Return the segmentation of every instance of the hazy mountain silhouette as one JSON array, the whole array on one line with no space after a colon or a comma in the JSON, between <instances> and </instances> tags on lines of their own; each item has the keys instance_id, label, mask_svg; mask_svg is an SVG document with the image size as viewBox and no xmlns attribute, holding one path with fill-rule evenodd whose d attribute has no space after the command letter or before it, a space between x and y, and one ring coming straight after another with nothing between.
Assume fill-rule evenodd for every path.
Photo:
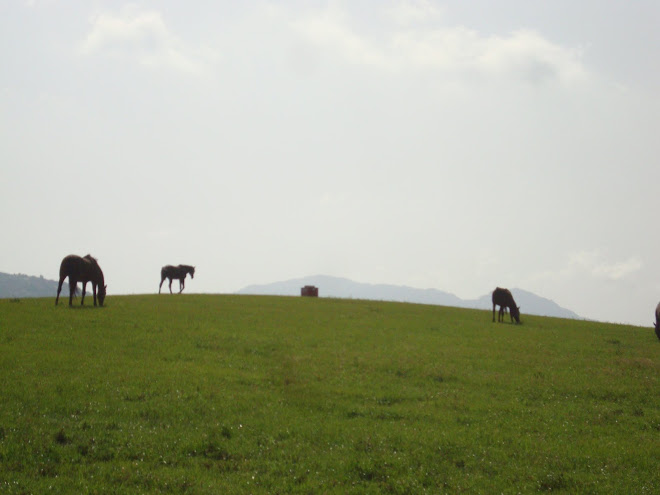
<instances>
[{"instance_id":1,"label":"hazy mountain silhouette","mask_svg":"<svg viewBox=\"0 0 660 495\"><path fill-rule=\"evenodd\" d=\"M301 287L308 285L313 285L319 288L319 297L332 297L405 302L492 310L491 291L477 299L471 300L464 300L453 294L435 289L421 289L405 286L360 283L344 278L321 275L317 275L260 285L250 285L238 291L238 294L246 294L299 296ZM570 310L563 308L551 300L536 295L525 290L513 288L511 291L517 304L521 309L521 313L575 319L582 319L579 315Z\"/></svg>"},{"instance_id":2,"label":"hazy mountain silhouette","mask_svg":"<svg viewBox=\"0 0 660 495\"><path fill-rule=\"evenodd\" d=\"M0 273L0 298L20 298L43 297L56 297L58 282L53 280L48 280L41 277L30 276L22 274L17 274L13 275L4 273ZM63 283L62 294L69 294L69 287L67 283Z\"/></svg>"}]
</instances>

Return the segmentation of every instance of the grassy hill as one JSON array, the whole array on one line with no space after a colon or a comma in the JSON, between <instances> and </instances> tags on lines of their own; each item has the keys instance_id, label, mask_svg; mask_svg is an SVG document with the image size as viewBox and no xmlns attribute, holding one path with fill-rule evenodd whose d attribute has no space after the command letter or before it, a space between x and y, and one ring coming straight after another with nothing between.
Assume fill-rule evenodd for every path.
<instances>
[{"instance_id":1,"label":"grassy hill","mask_svg":"<svg viewBox=\"0 0 660 495\"><path fill-rule=\"evenodd\" d=\"M225 295L146 296L109 297L105 308L54 306L52 299L0 300L0 492L5 493L436 493L530 493L541 491L572 493L658 493L660 446L660 345L651 329L572 320L527 316L524 325L494 324L488 311L372 301Z\"/></svg>"}]
</instances>

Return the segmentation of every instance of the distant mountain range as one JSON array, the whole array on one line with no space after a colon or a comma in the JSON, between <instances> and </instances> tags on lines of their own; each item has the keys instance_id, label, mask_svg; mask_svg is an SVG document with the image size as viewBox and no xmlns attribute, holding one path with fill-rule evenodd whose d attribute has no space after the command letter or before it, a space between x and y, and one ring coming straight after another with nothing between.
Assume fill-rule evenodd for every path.
<instances>
[{"instance_id":1,"label":"distant mountain range","mask_svg":"<svg viewBox=\"0 0 660 495\"><path fill-rule=\"evenodd\" d=\"M17 274L13 275L5 273L0 273L0 298L19 298L42 297L56 297L58 282L40 277L30 276L22 274ZM69 294L69 287L67 283L63 283L62 294Z\"/></svg>"},{"instance_id":2,"label":"distant mountain range","mask_svg":"<svg viewBox=\"0 0 660 495\"><path fill-rule=\"evenodd\" d=\"M383 284L371 284L355 282L350 279L321 275L307 277L261 285L250 285L238 291L239 294L299 296L301 287L311 285L318 287L320 297L348 298L429 304L477 309L492 310L491 291L477 299L469 300L462 299L453 294L435 289L420 289L411 287ZM562 307L550 300L521 289L513 288L511 291L517 304L522 309L520 313L574 319L583 319L573 311Z\"/></svg>"}]
</instances>

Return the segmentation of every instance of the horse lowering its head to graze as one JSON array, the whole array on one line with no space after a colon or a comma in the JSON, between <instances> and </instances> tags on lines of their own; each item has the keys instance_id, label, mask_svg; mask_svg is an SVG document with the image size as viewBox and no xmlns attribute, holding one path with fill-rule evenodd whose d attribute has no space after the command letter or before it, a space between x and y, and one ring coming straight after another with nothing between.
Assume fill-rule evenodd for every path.
<instances>
[{"instance_id":1,"label":"horse lowering its head to graze","mask_svg":"<svg viewBox=\"0 0 660 495\"><path fill-rule=\"evenodd\" d=\"M167 265L161 268L161 281L159 287L159 293L161 293L162 284L166 278L169 279L169 289L172 294L171 284L173 279L178 279L180 283L180 293L182 292L185 286L185 279L187 274L190 274L192 280L193 277L194 279L195 267L187 265L179 265L177 266Z\"/></svg>"},{"instance_id":2,"label":"horse lowering its head to graze","mask_svg":"<svg viewBox=\"0 0 660 495\"><path fill-rule=\"evenodd\" d=\"M656 336L660 339L660 303L656 306L655 315L656 320L654 324Z\"/></svg>"},{"instance_id":3,"label":"horse lowering its head to graze","mask_svg":"<svg viewBox=\"0 0 660 495\"><path fill-rule=\"evenodd\" d=\"M511 292L507 289L497 287L493 292L492 296L493 310L493 322L495 322L495 311L496 305L500 306L498 317L498 322L504 320L504 316L505 308L509 308L511 319L511 321L516 320L516 323L520 323L520 309L516 304Z\"/></svg>"},{"instance_id":4,"label":"horse lowering its head to graze","mask_svg":"<svg viewBox=\"0 0 660 495\"><path fill-rule=\"evenodd\" d=\"M98 289L98 302L101 307L103 305L106 294L107 287L104 283L104 275L96 259L89 254L83 257L72 255L66 256L62 261L60 267L59 281L56 300L57 305L64 280L69 276L69 286L70 290L69 305L72 306L72 300L76 290L78 281L82 283L82 290L81 305L83 305L86 292L86 283L91 281L94 301L94 306L97 306L97 287Z\"/></svg>"}]
</instances>

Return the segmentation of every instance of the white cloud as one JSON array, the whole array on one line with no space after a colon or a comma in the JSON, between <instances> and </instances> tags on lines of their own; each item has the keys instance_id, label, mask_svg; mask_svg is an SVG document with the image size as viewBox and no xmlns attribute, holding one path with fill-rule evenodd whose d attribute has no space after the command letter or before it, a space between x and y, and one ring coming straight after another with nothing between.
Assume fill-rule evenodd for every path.
<instances>
[{"instance_id":1,"label":"white cloud","mask_svg":"<svg viewBox=\"0 0 660 495\"><path fill-rule=\"evenodd\" d=\"M642 261L638 256L633 256L623 261L611 262L605 260L601 252L597 250L591 251L581 251L570 256L570 264L580 269L585 270L593 276L599 278L604 278L612 280L620 280L641 269L643 265Z\"/></svg>"},{"instance_id":2,"label":"white cloud","mask_svg":"<svg viewBox=\"0 0 660 495\"><path fill-rule=\"evenodd\" d=\"M506 72L516 74L532 82L540 82L550 79L556 79L564 83L570 83L582 81L586 78L586 71L580 61L581 54L579 50L565 48L552 43L533 31L529 30L520 30L507 37L495 37L483 40L484 47L481 51L477 60L478 64L485 68L497 72Z\"/></svg>"},{"instance_id":3,"label":"white cloud","mask_svg":"<svg viewBox=\"0 0 660 495\"><path fill-rule=\"evenodd\" d=\"M632 256L622 261L614 261L608 260L601 250L596 249L594 250L584 250L570 254L565 265L558 269L554 269L546 270L533 274L529 279L531 283L535 283L539 281L564 282L584 277L585 274L595 279L621 280L638 271L643 267L643 263L640 257L636 256Z\"/></svg>"},{"instance_id":4,"label":"white cloud","mask_svg":"<svg viewBox=\"0 0 660 495\"><path fill-rule=\"evenodd\" d=\"M587 80L588 74L581 61L581 50L562 46L546 39L540 34L530 29L521 29L510 34L498 36L484 36L475 30L460 26L431 26L419 22L440 17L440 12L426 1L404 2L385 10L386 17L395 21L393 26L386 26L384 35L369 35L354 28L348 15L335 6L297 19L289 25L310 43L351 63L375 66L385 69L400 71L415 69L439 71L444 74L461 78L477 76L510 78L534 84L553 81L563 84L570 84Z\"/></svg>"},{"instance_id":5,"label":"white cloud","mask_svg":"<svg viewBox=\"0 0 660 495\"><path fill-rule=\"evenodd\" d=\"M384 13L388 18L400 25L407 25L431 21L440 18L442 14L442 10L433 4L428 0L402 0L396 4L386 8Z\"/></svg>"},{"instance_id":6,"label":"white cloud","mask_svg":"<svg viewBox=\"0 0 660 495\"><path fill-rule=\"evenodd\" d=\"M107 12L96 15L90 20L92 28L81 46L81 52L86 55L101 54L117 58L134 60L142 65L154 68L166 68L197 75L203 73L214 55L210 49L193 49L186 46L178 37L171 33L160 13L152 10L143 10L133 5L127 5L117 14Z\"/></svg>"},{"instance_id":7,"label":"white cloud","mask_svg":"<svg viewBox=\"0 0 660 495\"><path fill-rule=\"evenodd\" d=\"M290 23L291 27L310 43L322 48L326 48L352 63L385 67L390 64L385 54L367 39L354 32L348 25L343 13L335 8L331 8L318 12L304 18L295 20Z\"/></svg>"}]
</instances>

